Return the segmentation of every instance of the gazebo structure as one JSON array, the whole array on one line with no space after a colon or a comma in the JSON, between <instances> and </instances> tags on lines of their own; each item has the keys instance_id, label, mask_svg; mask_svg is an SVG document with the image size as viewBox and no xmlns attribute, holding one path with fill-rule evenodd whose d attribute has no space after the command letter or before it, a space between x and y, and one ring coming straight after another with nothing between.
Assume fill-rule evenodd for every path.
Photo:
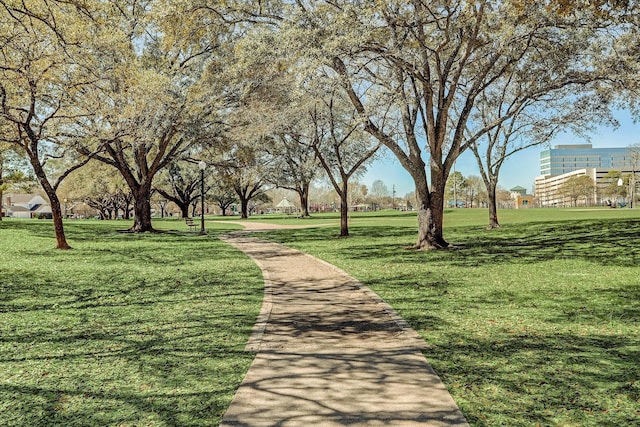
<instances>
[{"instance_id":1,"label":"gazebo structure","mask_svg":"<svg viewBox=\"0 0 640 427\"><path fill-rule=\"evenodd\" d=\"M283 200L278 203L275 207L279 212L290 214L296 211L297 211L297 207L292 203L285 197Z\"/></svg>"}]
</instances>

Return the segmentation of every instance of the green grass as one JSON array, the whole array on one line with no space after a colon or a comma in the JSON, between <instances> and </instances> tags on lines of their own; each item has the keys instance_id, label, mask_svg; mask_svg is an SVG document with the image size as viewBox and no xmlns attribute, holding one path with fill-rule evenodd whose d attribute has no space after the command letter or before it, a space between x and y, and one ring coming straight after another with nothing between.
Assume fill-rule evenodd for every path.
<instances>
[{"instance_id":1,"label":"green grass","mask_svg":"<svg viewBox=\"0 0 640 427\"><path fill-rule=\"evenodd\" d=\"M594 218L607 219L640 218L640 210L603 208L597 207L593 208L539 209L519 209L499 210L498 215L501 223L512 225L522 223L588 219ZM231 216L210 218L217 222L228 223L236 221L263 222L286 225L303 225L307 226L316 225L333 225L339 228L340 218L340 213L315 213L309 218L299 218L294 215L274 214L254 215L245 220L241 220L239 216ZM384 210L373 212L349 212L349 226L372 225L410 227L417 228L417 218L415 212L405 212L393 210ZM485 227L488 223L488 209L445 209L445 228L469 226Z\"/></svg>"},{"instance_id":2,"label":"green grass","mask_svg":"<svg viewBox=\"0 0 640 427\"><path fill-rule=\"evenodd\" d=\"M120 233L116 229L129 227L127 222L70 221L65 228L73 251L56 251L50 221L4 220L0 223L0 239L3 248L0 272L0 426L208 426L217 425L254 356L243 350L260 308L263 283L259 269L244 256L215 238L219 226L211 226L209 237L181 232L138 235ZM156 227L187 230L183 221L158 221Z\"/></svg>"},{"instance_id":3,"label":"green grass","mask_svg":"<svg viewBox=\"0 0 640 427\"><path fill-rule=\"evenodd\" d=\"M269 233L271 238L319 257L344 269L371 287L397 310L432 346L425 354L441 377L473 426L519 425L598 426L640 425L640 249L638 241L640 211L624 209L592 210L550 210L501 211L503 228L496 230L485 230L487 211L459 209L446 212L445 237L457 247L448 251L422 252L407 249L414 241L416 234L415 218L407 215L375 222L375 217L353 217L351 238L337 239L337 227L326 227Z\"/></svg>"},{"instance_id":4,"label":"green grass","mask_svg":"<svg viewBox=\"0 0 640 427\"><path fill-rule=\"evenodd\" d=\"M425 353L473 426L519 425L614 426L640 425L640 249L637 244L640 211L625 209L542 209L500 211L502 229L486 231L487 210L456 209L445 212L445 236L456 248L448 251L422 252L407 249L416 239L416 214L393 212L359 213L350 217L351 238L338 238L338 214L315 215L310 219L257 216L249 220L322 225L311 229L270 232L268 236L334 263L369 285L405 317L432 347ZM253 357L242 351L258 312L262 295L262 280L258 268L243 256L214 237L221 231L239 227L229 223L208 222L209 237L188 233L183 220L155 220L156 228L181 231L141 235L119 233L129 222L69 221L66 232L74 251L56 251L50 221L1 221L0 238L3 248L0 279L0 426L179 426L216 425Z\"/></svg>"}]
</instances>

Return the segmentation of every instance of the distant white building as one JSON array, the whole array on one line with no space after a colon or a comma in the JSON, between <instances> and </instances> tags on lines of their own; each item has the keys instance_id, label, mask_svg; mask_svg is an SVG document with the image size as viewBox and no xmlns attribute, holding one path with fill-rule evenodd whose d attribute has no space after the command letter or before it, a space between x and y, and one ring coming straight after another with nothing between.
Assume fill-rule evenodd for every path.
<instances>
[{"instance_id":1,"label":"distant white building","mask_svg":"<svg viewBox=\"0 0 640 427\"><path fill-rule=\"evenodd\" d=\"M606 198L603 194L603 189L610 183L607 174L611 171L618 171L625 175L630 175L635 186L635 176L638 171L637 160L628 147L616 148L593 148L591 144L578 144L576 145L559 145L553 148L542 151L540 157L541 176L537 177L535 181L535 193L538 204L543 207L556 207L569 206L573 203L568 196L562 191L562 187L570 178L578 176L589 176L595 184L593 194L580 202L585 205L598 205L606 203ZM631 189L631 194L635 193L635 189Z\"/></svg>"},{"instance_id":2,"label":"distant white building","mask_svg":"<svg viewBox=\"0 0 640 427\"><path fill-rule=\"evenodd\" d=\"M42 215L50 217L52 212L49 204L42 196L31 194L5 193L2 198L3 214L8 217L19 218L33 218Z\"/></svg>"},{"instance_id":3,"label":"distant white building","mask_svg":"<svg viewBox=\"0 0 640 427\"><path fill-rule=\"evenodd\" d=\"M572 206L572 201L562 190L563 185L572 177L581 176L589 176L595 184L594 190L592 195L580 201L580 203L588 206L605 204L609 196L603 196L605 187L610 184L611 179L607 176L611 169L595 168L586 168L555 176L545 176L537 177L535 182L536 188L536 196L541 207L555 207ZM618 170L624 175L631 175L638 171L629 169Z\"/></svg>"}]
</instances>

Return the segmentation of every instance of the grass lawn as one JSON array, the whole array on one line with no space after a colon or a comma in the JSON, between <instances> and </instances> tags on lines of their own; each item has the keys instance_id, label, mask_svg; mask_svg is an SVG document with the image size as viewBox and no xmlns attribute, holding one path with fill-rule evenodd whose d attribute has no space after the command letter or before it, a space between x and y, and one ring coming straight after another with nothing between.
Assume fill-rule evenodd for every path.
<instances>
[{"instance_id":1,"label":"grass lawn","mask_svg":"<svg viewBox=\"0 0 640 427\"><path fill-rule=\"evenodd\" d=\"M122 222L72 221L65 227L73 251L54 251L53 229L49 221L7 219L0 222L1 259L0 268L0 426L208 426L217 425L254 356L243 350L260 308L264 285L259 269L246 257L217 239L215 230L208 236L177 232L141 235L119 233L116 229L130 226ZM153 223L158 227L188 229L183 221Z\"/></svg>"},{"instance_id":2,"label":"grass lawn","mask_svg":"<svg viewBox=\"0 0 640 427\"><path fill-rule=\"evenodd\" d=\"M372 288L396 309L432 346L425 354L441 377L473 426L623 426L640 425L640 247L638 243L640 211L625 209L587 210L561 209L501 211L502 229L486 231L487 211L461 209L446 212L444 237L457 247L448 251L420 252L407 249L416 239L416 217L410 214L384 218L373 214L354 217L351 222L352 237L339 239L337 226L269 232L271 238L319 257L344 269Z\"/></svg>"},{"instance_id":3,"label":"grass lawn","mask_svg":"<svg viewBox=\"0 0 640 427\"><path fill-rule=\"evenodd\" d=\"M322 227L271 232L267 236L336 264L370 286L401 313L431 346L426 354L473 426L517 425L600 426L640 425L640 249L638 241L640 211L625 209L590 210L560 209L501 211L502 229L486 231L487 210L461 209L445 213L445 236L456 249L423 253L407 249L416 239L416 214L392 212L354 214L350 222L351 238L338 238L338 214L317 215L310 219L256 216L251 221L272 221L287 224L316 224ZM242 352L261 305L263 282L258 268L244 256L215 238L218 232L238 227L226 222L207 223L208 237L188 233L183 220L154 221L155 227L182 231L138 236L116 231L129 225L123 222L76 221L67 223L67 236L74 251L56 251L50 221L8 220L0 222L0 239L3 249L0 270L0 426L217 426L254 355Z\"/></svg>"}]
</instances>

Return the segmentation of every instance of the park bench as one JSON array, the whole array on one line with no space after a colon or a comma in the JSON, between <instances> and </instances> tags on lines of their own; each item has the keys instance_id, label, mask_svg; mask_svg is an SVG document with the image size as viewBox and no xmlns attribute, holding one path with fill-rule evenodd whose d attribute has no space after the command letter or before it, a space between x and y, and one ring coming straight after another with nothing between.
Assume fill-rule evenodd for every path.
<instances>
[{"instance_id":1,"label":"park bench","mask_svg":"<svg viewBox=\"0 0 640 427\"><path fill-rule=\"evenodd\" d=\"M189 227L190 231L195 231L197 228L198 226L195 222L194 224L193 218L189 217L186 217L185 220L186 225Z\"/></svg>"}]
</instances>

